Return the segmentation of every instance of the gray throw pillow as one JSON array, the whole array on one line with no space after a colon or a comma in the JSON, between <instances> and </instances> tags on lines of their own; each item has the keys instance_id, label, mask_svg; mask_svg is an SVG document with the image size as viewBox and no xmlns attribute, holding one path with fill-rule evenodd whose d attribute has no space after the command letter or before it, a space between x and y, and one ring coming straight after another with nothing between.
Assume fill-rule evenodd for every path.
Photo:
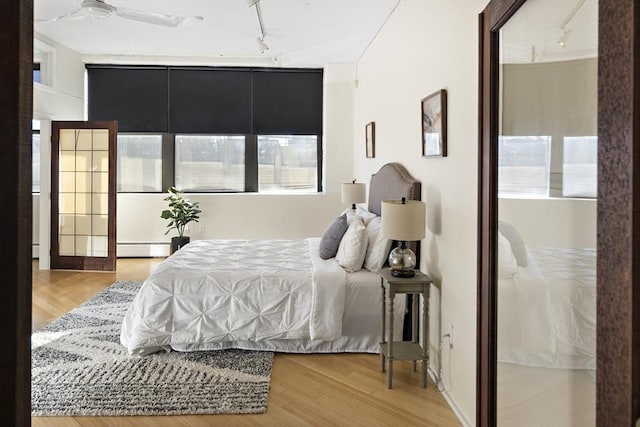
<instances>
[{"instance_id":1,"label":"gray throw pillow","mask_svg":"<svg viewBox=\"0 0 640 427\"><path fill-rule=\"evenodd\" d=\"M329 259L335 257L340 243L348 227L347 216L344 214L335 219L326 230L322 236L319 245L319 254L322 259Z\"/></svg>"},{"instance_id":2,"label":"gray throw pillow","mask_svg":"<svg viewBox=\"0 0 640 427\"><path fill-rule=\"evenodd\" d=\"M519 266L524 267L528 266L527 255L527 249L525 244L522 238L516 228L510 224L503 221L499 221L499 230L510 243L512 252Z\"/></svg>"}]
</instances>

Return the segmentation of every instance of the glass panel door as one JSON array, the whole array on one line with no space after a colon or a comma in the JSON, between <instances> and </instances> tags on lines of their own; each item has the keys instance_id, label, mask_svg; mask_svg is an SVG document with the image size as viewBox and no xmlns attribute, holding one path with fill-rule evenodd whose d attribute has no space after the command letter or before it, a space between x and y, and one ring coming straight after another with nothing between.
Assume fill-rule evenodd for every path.
<instances>
[{"instance_id":1,"label":"glass panel door","mask_svg":"<svg viewBox=\"0 0 640 427\"><path fill-rule=\"evenodd\" d=\"M115 221L116 193L115 176L116 122L52 122L52 247L51 268L80 269L115 271Z\"/></svg>"}]
</instances>

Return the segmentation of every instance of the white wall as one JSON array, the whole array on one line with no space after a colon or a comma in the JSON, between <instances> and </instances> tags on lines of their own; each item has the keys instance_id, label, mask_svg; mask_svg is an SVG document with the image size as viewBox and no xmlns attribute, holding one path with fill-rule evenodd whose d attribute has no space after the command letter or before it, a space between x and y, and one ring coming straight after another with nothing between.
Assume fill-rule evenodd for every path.
<instances>
[{"instance_id":1,"label":"white wall","mask_svg":"<svg viewBox=\"0 0 640 427\"><path fill-rule=\"evenodd\" d=\"M438 326L452 322L454 329L454 347L444 347L441 359L432 357L432 367L437 371L441 361L445 394L463 422L471 424L475 417L476 312L477 176L477 122L478 16L489 0L467 0L449 1L426 0L422 1L401 1L396 10L359 62L354 104L354 171L357 178L365 180L386 162L401 162L417 178L421 180L423 188L422 200L427 204L427 237L422 243L421 269L431 275L436 285L433 293L430 317L433 343L443 333ZM421 98L443 88L448 90L448 158L421 158ZM376 159L365 159L364 128L368 121L376 121ZM437 356L435 342L431 354Z\"/></svg>"},{"instance_id":2,"label":"white wall","mask_svg":"<svg viewBox=\"0 0 640 427\"><path fill-rule=\"evenodd\" d=\"M84 120L84 75L85 69L80 54L42 35L36 33L34 38L45 43L55 49L54 60L54 80L52 88L34 83L33 100L34 118L47 118L55 120Z\"/></svg>"},{"instance_id":3,"label":"white wall","mask_svg":"<svg viewBox=\"0 0 640 427\"><path fill-rule=\"evenodd\" d=\"M84 120L84 65L79 54L39 34L35 34L36 44L43 43L53 50L53 83L51 87L34 83L33 94L33 117L41 121L41 195L33 195L33 242L38 248L34 255L39 257L40 269L49 269L50 213L50 203L48 195L50 191L50 120Z\"/></svg>"},{"instance_id":4,"label":"white wall","mask_svg":"<svg viewBox=\"0 0 640 427\"><path fill-rule=\"evenodd\" d=\"M510 223L518 230L528 247L587 248L596 248L597 238L597 201L593 199L572 199L550 198L534 199L500 198L498 207L499 219Z\"/></svg>"}]
</instances>

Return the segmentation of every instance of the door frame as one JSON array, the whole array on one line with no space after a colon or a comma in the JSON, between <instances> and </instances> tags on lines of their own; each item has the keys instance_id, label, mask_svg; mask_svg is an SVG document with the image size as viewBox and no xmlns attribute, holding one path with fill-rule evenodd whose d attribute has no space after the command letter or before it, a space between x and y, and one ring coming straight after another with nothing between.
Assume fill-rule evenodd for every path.
<instances>
[{"instance_id":1,"label":"door frame","mask_svg":"<svg viewBox=\"0 0 640 427\"><path fill-rule=\"evenodd\" d=\"M596 406L596 422L598 426L633 426L640 415L640 91L634 89L634 82L640 81L640 4L632 0L599 0L598 115L597 297ZM497 279L496 272L497 250L497 177L498 89L499 30L526 0L491 0L479 17L479 91L478 226L477 360L476 385L477 395L476 426L495 426L497 422L496 390L497 338Z\"/></svg>"},{"instance_id":2,"label":"door frame","mask_svg":"<svg viewBox=\"0 0 640 427\"><path fill-rule=\"evenodd\" d=\"M31 371L30 338L31 331L32 231L32 149L31 122L33 107L32 103L33 31L33 0L6 0L1 2L3 12L0 16L0 55L3 59L3 64L0 68L0 122L0 180L4 183L2 208L0 212L0 221L3 225L0 249L0 269L3 279L0 318L3 333L4 349L0 354L0 425L30 425Z\"/></svg>"}]
</instances>

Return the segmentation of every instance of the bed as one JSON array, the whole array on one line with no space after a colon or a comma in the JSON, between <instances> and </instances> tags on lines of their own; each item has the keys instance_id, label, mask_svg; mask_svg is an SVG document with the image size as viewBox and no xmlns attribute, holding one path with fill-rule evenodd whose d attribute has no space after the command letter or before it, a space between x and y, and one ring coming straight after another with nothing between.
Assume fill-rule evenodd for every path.
<instances>
[{"instance_id":1,"label":"bed","mask_svg":"<svg viewBox=\"0 0 640 427\"><path fill-rule=\"evenodd\" d=\"M333 222L322 237L297 240L214 240L194 241L166 259L144 282L126 314L122 325L121 342L131 355L144 355L159 351L199 351L231 348L299 353L352 352L379 353L381 296L379 270L390 249L390 242L381 240L379 224L382 200L406 198L420 200L421 186L399 163L388 163L372 176L369 188L368 209L359 208L355 213L349 208ZM345 221L346 232L341 236L335 257L320 256L326 249L327 234L334 224ZM405 300L396 298L396 310L405 311ZM399 321L393 326L396 333L402 332L402 318L398 315Z\"/></svg>"},{"instance_id":2,"label":"bed","mask_svg":"<svg viewBox=\"0 0 640 427\"><path fill-rule=\"evenodd\" d=\"M498 302L498 361L540 367L595 370L596 334L596 250L591 248L563 248L547 247L527 248L515 229L508 224L501 222L499 235Z\"/></svg>"}]
</instances>

